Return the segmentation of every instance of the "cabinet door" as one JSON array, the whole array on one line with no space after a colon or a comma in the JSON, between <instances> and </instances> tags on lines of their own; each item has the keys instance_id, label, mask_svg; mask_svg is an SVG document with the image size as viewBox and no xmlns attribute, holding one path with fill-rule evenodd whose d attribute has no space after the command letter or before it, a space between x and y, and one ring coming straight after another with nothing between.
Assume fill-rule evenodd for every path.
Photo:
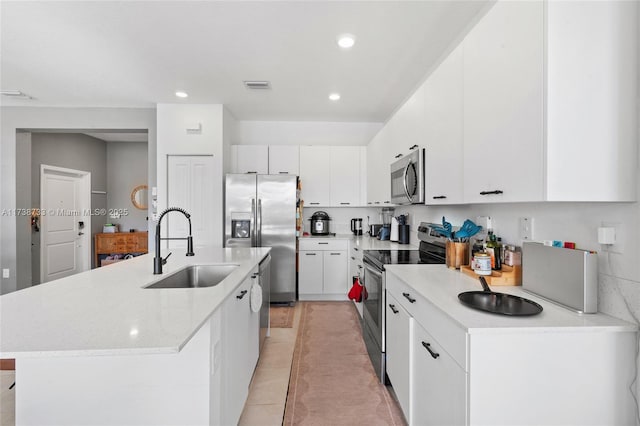
<instances>
[{"instance_id":1,"label":"cabinet door","mask_svg":"<svg viewBox=\"0 0 640 426\"><path fill-rule=\"evenodd\" d=\"M332 146L330 150L330 200L332 206L360 206L360 147L356 146L346 146L342 147Z\"/></svg>"},{"instance_id":2,"label":"cabinet door","mask_svg":"<svg viewBox=\"0 0 640 426\"><path fill-rule=\"evenodd\" d=\"M505 2L496 2L493 7L471 31L463 41L464 57L464 200L470 203L529 201L543 201L543 2Z\"/></svg>"},{"instance_id":3,"label":"cabinet door","mask_svg":"<svg viewBox=\"0 0 640 426\"><path fill-rule=\"evenodd\" d=\"M399 155L407 155L413 149L420 147L425 147L425 143L431 143L431 141L425 139L424 126L424 85L421 85L413 94L398 110L389 122L390 128L390 135L393 147L392 154L392 159Z\"/></svg>"},{"instance_id":4,"label":"cabinet door","mask_svg":"<svg viewBox=\"0 0 640 426\"><path fill-rule=\"evenodd\" d=\"M466 373L453 359L431 336L420 324L415 321L413 325L411 391L410 405L411 409L410 424L430 426L449 425L461 425L466 424L467 414L466 387Z\"/></svg>"},{"instance_id":5,"label":"cabinet door","mask_svg":"<svg viewBox=\"0 0 640 426\"><path fill-rule=\"evenodd\" d=\"M212 180L213 182L214 165L213 156L201 155L192 156L170 155L168 159L168 205L182 208L191 214L192 233L196 247L202 247L214 244L214 234L213 223L210 219L214 210ZM180 213L170 213L163 221L168 227L168 234L162 234L174 238L181 238L189 236L189 222ZM186 248L186 241L180 240L171 240L168 247Z\"/></svg>"},{"instance_id":6,"label":"cabinet door","mask_svg":"<svg viewBox=\"0 0 640 426\"><path fill-rule=\"evenodd\" d=\"M235 173L245 173L268 174L269 158L268 145L236 145L235 152Z\"/></svg>"},{"instance_id":7,"label":"cabinet door","mask_svg":"<svg viewBox=\"0 0 640 426\"><path fill-rule=\"evenodd\" d=\"M388 375L405 417L410 420L410 378L411 344L411 336L413 320L393 295L387 290L386 323L386 367Z\"/></svg>"},{"instance_id":8,"label":"cabinet door","mask_svg":"<svg viewBox=\"0 0 640 426\"><path fill-rule=\"evenodd\" d=\"M348 287L347 276L348 266L347 251L325 251L323 254L324 261L323 270L323 294L334 294L345 295L345 300L350 287Z\"/></svg>"},{"instance_id":9,"label":"cabinet door","mask_svg":"<svg viewBox=\"0 0 640 426\"><path fill-rule=\"evenodd\" d=\"M285 145L271 145L269 148L269 174L282 174L299 175L299 146Z\"/></svg>"},{"instance_id":10,"label":"cabinet door","mask_svg":"<svg viewBox=\"0 0 640 426\"><path fill-rule=\"evenodd\" d=\"M463 202L463 68L462 46L458 46L439 66L429 77L424 85L424 114L425 138L427 142L425 160L425 204L455 204Z\"/></svg>"},{"instance_id":11,"label":"cabinet door","mask_svg":"<svg viewBox=\"0 0 640 426\"><path fill-rule=\"evenodd\" d=\"M306 206L330 206L330 147L326 146L300 146L300 176L302 189L301 196Z\"/></svg>"},{"instance_id":12,"label":"cabinet door","mask_svg":"<svg viewBox=\"0 0 640 426\"><path fill-rule=\"evenodd\" d=\"M249 292L252 279L248 277L229 297L224 303L224 339L223 343L224 349L224 403L223 414L224 424L237 424L243 409L248 393L248 389L255 364L251 365L253 361L252 352L252 347L250 343L252 327Z\"/></svg>"},{"instance_id":13,"label":"cabinet door","mask_svg":"<svg viewBox=\"0 0 640 426\"><path fill-rule=\"evenodd\" d=\"M389 137L389 129L386 125L376 135L367 147L367 205L378 207L386 205L390 205L390 159L392 146Z\"/></svg>"},{"instance_id":14,"label":"cabinet door","mask_svg":"<svg viewBox=\"0 0 640 426\"><path fill-rule=\"evenodd\" d=\"M323 251L300 251L299 253L299 294L322 294L323 290Z\"/></svg>"}]
</instances>

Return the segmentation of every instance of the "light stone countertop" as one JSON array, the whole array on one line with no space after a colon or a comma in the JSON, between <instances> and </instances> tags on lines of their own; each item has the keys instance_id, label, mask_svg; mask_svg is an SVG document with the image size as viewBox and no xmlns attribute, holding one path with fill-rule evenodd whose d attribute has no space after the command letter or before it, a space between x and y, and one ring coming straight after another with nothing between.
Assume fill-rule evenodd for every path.
<instances>
[{"instance_id":1,"label":"light stone countertop","mask_svg":"<svg viewBox=\"0 0 640 426\"><path fill-rule=\"evenodd\" d=\"M0 296L0 358L11 358L45 356L156 354L178 352L222 303L244 280L269 252L271 248L196 248L194 257L187 257L178 249L173 249L173 255L169 258L162 275L153 275L153 253ZM239 264L237 268L217 286L206 288L176 289L144 289L148 285L190 264Z\"/></svg>"},{"instance_id":2,"label":"light stone countertop","mask_svg":"<svg viewBox=\"0 0 640 426\"><path fill-rule=\"evenodd\" d=\"M467 291L482 291L480 281L457 270L447 268L445 265L385 265L386 274L394 274L427 300L454 320L469 334L488 333L554 332L567 331L600 331L613 332L628 331L635 332L639 328L635 325L601 313L593 314L580 314L524 291L521 286L492 286L491 291L512 294L529 299L543 306L543 310L539 315L516 317L488 313L469 308L461 304L458 299L458 294Z\"/></svg>"}]
</instances>

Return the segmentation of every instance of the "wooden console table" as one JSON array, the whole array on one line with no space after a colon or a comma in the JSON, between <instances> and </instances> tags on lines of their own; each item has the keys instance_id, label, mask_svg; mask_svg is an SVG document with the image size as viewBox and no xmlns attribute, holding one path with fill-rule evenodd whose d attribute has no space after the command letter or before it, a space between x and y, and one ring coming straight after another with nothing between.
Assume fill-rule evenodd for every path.
<instances>
[{"instance_id":1,"label":"wooden console table","mask_svg":"<svg viewBox=\"0 0 640 426\"><path fill-rule=\"evenodd\" d=\"M95 234L95 267L101 267L100 255L125 254L146 254L148 251L148 232L129 232L125 233L101 233Z\"/></svg>"}]
</instances>

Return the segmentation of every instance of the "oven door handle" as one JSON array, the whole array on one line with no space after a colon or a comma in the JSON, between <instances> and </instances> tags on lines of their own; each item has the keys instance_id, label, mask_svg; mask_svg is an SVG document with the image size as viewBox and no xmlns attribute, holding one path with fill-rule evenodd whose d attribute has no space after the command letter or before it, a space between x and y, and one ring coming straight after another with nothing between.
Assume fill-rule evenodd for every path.
<instances>
[{"instance_id":1,"label":"oven door handle","mask_svg":"<svg viewBox=\"0 0 640 426\"><path fill-rule=\"evenodd\" d=\"M373 265L365 260L363 261L366 272L366 271L370 271L371 273L375 275L381 279L382 277L382 272Z\"/></svg>"}]
</instances>

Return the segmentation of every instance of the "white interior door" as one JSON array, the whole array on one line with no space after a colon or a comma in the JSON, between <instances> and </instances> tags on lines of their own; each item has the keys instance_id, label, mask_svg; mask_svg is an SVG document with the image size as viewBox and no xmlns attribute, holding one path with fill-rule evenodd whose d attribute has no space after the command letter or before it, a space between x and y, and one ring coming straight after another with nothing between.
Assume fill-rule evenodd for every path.
<instances>
[{"instance_id":1,"label":"white interior door","mask_svg":"<svg viewBox=\"0 0 640 426\"><path fill-rule=\"evenodd\" d=\"M40 261L41 283L72 275L89 269L91 245L90 234L91 225L90 220L90 173L88 172L43 165L41 169L40 189L41 255Z\"/></svg>"},{"instance_id":2,"label":"white interior door","mask_svg":"<svg viewBox=\"0 0 640 426\"><path fill-rule=\"evenodd\" d=\"M211 216L214 208L213 197L213 156L205 155L184 156L180 155L168 155L168 207L181 207L191 215L192 233L195 247L202 247L212 245L214 237ZM163 235L167 235L172 238L181 238L189 236L188 221L179 213L173 212L168 214L163 223L167 222L168 232L163 229ZM181 240L170 240L168 247L186 247L186 242Z\"/></svg>"}]
</instances>

